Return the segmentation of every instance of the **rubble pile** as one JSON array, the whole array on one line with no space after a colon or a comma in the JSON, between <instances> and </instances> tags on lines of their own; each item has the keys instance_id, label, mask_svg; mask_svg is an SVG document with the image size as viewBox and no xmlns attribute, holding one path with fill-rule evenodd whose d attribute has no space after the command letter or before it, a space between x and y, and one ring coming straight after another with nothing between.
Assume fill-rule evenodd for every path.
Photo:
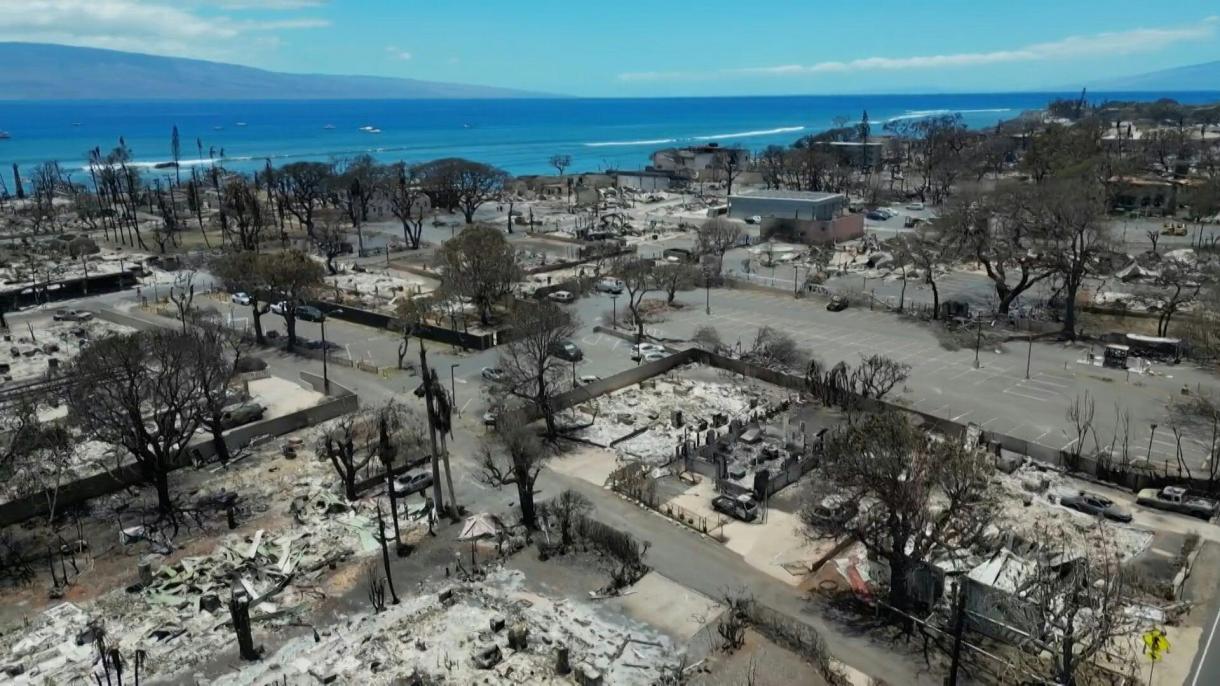
<instances>
[{"instance_id":1,"label":"rubble pile","mask_svg":"<svg viewBox=\"0 0 1220 686\"><path fill-rule=\"evenodd\" d=\"M423 279L404 272L375 271L354 271L350 270L343 273L326 277L326 283L333 288L337 301L372 310L393 310L399 298L415 296L432 291L432 286Z\"/></svg>"},{"instance_id":2,"label":"rubble pile","mask_svg":"<svg viewBox=\"0 0 1220 686\"><path fill-rule=\"evenodd\" d=\"M0 382L15 381L30 381L54 371L52 367L62 370L79 354L81 349L91 342L111 335L129 333L134 329L94 318L88 321L52 321L36 328L33 337L28 330L18 327L5 336L3 351L0 355Z\"/></svg>"},{"instance_id":3,"label":"rubble pile","mask_svg":"<svg viewBox=\"0 0 1220 686\"><path fill-rule=\"evenodd\" d=\"M1112 545L1121 559L1127 561L1139 556L1152 544L1153 532L1072 510L1059 504L1059 498L1075 494L1081 490L1066 477L1056 472L1040 469L1032 463L1027 462L1009 475L997 470L996 478L1001 488L1002 521L1008 522L1009 531L1029 541L1055 541L1059 545L1084 549L1103 541L1108 545ZM1103 526L1107 535L1100 536Z\"/></svg>"},{"instance_id":4,"label":"rubble pile","mask_svg":"<svg viewBox=\"0 0 1220 686\"><path fill-rule=\"evenodd\" d=\"M520 590L520 571L495 570L482 580L448 585L436 593L416 595L378 614L360 614L339 625L321 631L317 642L311 635L295 639L261 662L215 681L232 686L277 683L444 683L467 684L481 683L566 684L575 683L652 684L679 661L678 651L668 638L622 617L607 618L585 604L555 601Z\"/></svg>"},{"instance_id":5,"label":"rubble pile","mask_svg":"<svg viewBox=\"0 0 1220 686\"><path fill-rule=\"evenodd\" d=\"M65 602L41 614L22 635L0 637L0 646L13 664L5 667L20 674L14 683L63 683L87 674L96 656L90 639L79 642L90 627L101 627L110 643L126 656L143 649L147 656L148 675L163 678L211 659L235 643L227 602L236 588L251 598L250 615L255 627L282 626L296 622L325 595L318 585L325 574L346 559L379 551L373 502L348 502L319 480L306 478L294 484L290 510L295 525L274 533L259 529L251 534L226 536L208 555L187 557L156 567L156 554L139 561L138 581L126 589L115 589L83 608ZM405 523L408 529L420 527Z\"/></svg>"},{"instance_id":6,"label":"rubble pile","mask_svg":"<svg viewBox=\"0 0 1220 686\"><path fill-rule=\"evenodd\" d=\"M673 457L675 448L686 435L726 425L732 420L747 421L756 414L761 415L769 405L781 403L787 397L780 388L759 384L746 385L697 380L676 376L652 379L597 399L598 414L596 423L577 434L580 438L603 447L613 446L622 456L655 465L667 464ZM590 413L592 408L583 408L583 412Z\"/></svg>"}]
</instances>

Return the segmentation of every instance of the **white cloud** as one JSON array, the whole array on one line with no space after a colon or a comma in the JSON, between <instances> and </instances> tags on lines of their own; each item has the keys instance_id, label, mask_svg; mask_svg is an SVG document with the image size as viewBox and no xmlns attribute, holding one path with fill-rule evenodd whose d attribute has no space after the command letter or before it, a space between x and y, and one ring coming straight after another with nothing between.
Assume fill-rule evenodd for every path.
<instances>
[{"instance_id":1,"label":"white cloud","mask_svg":"<svg viewBox=\"0 0 1220 686\"><path fill-rule=\"evenodd\" d=\"M1182 43L1214 38L1218 17L1207 17L1200 25L1178 28L1144 28L1083 36L1070 36L1057 41L1033 44L1009 50L900 57L869 57L843 61L825 61L809 64L791 64L761 67L750 67L700 73L684 72L648 72L619 74L618 79L624 81L660 81L705 79L735 75L759 75L786 76L867 71L912 70L936 68L961 68L1006 63L1063 60L1085 57L1106 56L1156 51Z\"/></svg>"},{"instance_id":2,"label":"white cloud","mask_svg":"<svg viewBox=\"0 0 1220 686\"><path fill-rule=\"evenodd\" d=\"M386 46L386 52L395 59L406 61L412 59L413 57L412 53L408 51L402 50L394 46Z\"/></svg>"},{"instance_id":3,"label":"white cloud","mask_svg":"<svg viewBox=\"0 0 1220 686\"><path fill-rule=\"evenodd\" d=\"M55 43L192 57L218 57L246 47L265 47L276 43L278 31L321 28L330 25L326 20L301 17L266 20L240 19L225 15L209 15L163 3L134 0L0 0L0 40Z\"/></svg>"}]
</instances>

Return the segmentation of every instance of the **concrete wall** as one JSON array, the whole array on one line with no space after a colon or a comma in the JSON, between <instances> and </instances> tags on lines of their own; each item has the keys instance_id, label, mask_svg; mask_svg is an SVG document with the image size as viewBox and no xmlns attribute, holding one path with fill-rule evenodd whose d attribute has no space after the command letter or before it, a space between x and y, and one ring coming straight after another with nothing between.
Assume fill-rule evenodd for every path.
<instances>
[{"instance_id":1,"label":"concrete wall","mask_svg":"<svg viewBox=\"0 0 1220 686\"><path fill-rule=\"evenodd\" d=\"M831 198L822 200L802 199L793 199L747 195L734 195L729 198L729 214L730 218L743 219L753 216L826 221L832 220L847 207L847 197Z\"/></svg>"},{"instance_id":2,"label":"concrete wall","mask_svg":"<svg viewBox=\"0 0 1220 686\"><path fill-rule=\"evenodd\" d=\"M225 433L226 445L234 451L247 445L257 436L278 436L326 421L357 410L359 405L358 397L348 389L340 387L338 393L318 405L285 415L233 428ZM59 510L91 499L110 494L143 481L143 476L135 463L128 463L114 471L86 476L61 485L55 497L55 507ZM52 494L39 492L0 505L0 527L20 522L48 513ZM173 470L190 464L193 458L210 459L215 453L211 438L201 436L192 441ZM332 381L332 393L338 385ZM319 377L317 387L322 385Z\"/></svg>"},{"instance_id":3,"label":"concrete wall","mask_svg":"<svg viewBox=\"0 0 1220 686\"><path fill-rule=\"evenodd\" d=\"M762 238L780 237L810 245L830 245L860 238L864 236L864 216L859 214L845 214L832 220L797 220L782 217L764 218L760 228Z\"/></svg>"}]
</instances>

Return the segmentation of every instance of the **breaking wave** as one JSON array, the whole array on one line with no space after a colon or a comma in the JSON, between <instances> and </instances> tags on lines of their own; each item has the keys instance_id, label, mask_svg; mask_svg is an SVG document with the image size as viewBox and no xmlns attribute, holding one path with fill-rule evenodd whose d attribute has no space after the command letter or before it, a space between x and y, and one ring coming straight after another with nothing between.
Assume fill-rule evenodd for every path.
<instances>
[{"instance_id":1,"label":"breaking wave","mask_svg":"<svg viewBox=\"0 0 1220 686\"><path fill-rule=\"evenodd\" d=\"M640 140L630 141L613 141L584 143L584 147L601 147L624 146L657 145L673 143L677 142L677 139L671 138L665 138L663 139Z\"/></svg>"},{"instance_id":2,"label":"breaking wave","mask_svg":"<svg viewBox=\"0 0 1220 686\"><path fill-rule=\"evenodd\" d=\"M722 134L692 137L695 140L715 140L741 138L799 132L805 130L806 126L792 126L763 130L759 130Z\"/></svg>"},{"instance_id":3,"label":"breaking wave","mask_svg":"<svg viewBox=\"0 0 1220 686\"><path fill-rule=\"evenodd\" d=\"M988 108L984 109L948 109L918 110L908 111L903 114L890 117L883 120L884 123L906 120L919 119L955 114L996 113L1010 112L1013 108Z\"/></svg>"}]
</instances>

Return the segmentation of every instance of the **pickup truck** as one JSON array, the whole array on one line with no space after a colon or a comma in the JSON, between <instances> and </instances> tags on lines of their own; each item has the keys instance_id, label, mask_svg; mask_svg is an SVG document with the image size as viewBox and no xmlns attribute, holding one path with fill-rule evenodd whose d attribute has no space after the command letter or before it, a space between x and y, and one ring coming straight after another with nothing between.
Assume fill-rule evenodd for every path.
<instances>
[{"instance_id":1,"label":"pickup truck","mask_svg":"<svg viewBox=\"0 0 1220 686\"><path fill-rule=\"evenodd\" d=\"M1138 492L1137 503L1144 506L1186 514L1208 520L1214 516L1220 506L1215 500L1188 496L1186 490L1180 487L1165 487L1161 489L1144 489Z\"/></svg>"}]
</instances>

